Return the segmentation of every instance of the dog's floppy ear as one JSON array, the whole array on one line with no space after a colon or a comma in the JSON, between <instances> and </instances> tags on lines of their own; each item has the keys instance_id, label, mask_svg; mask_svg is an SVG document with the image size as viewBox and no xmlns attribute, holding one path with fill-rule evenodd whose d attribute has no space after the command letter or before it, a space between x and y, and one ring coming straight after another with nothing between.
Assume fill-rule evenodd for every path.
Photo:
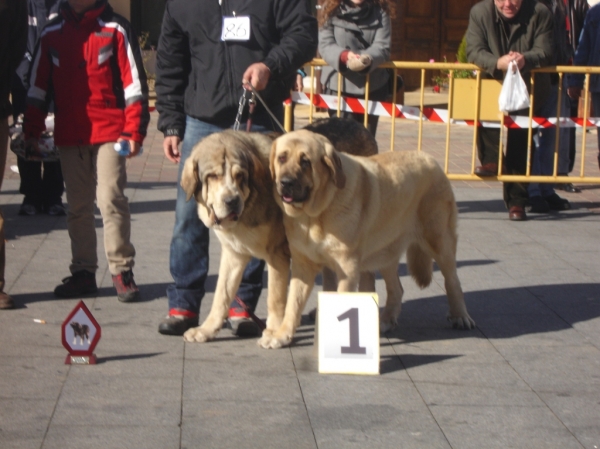
<instances>
[{"instance_id":1,"label":"dog's floppy ear","mask_svg":"<svg viewBox=\"0 0 600 449\"><path fill-rule=\"evenodd\" d=\"M269 158L269 171L270 169L272 179L275 180L275 159L277 143L277 139L275 139L272 144L270 153Z\"/></svg>"},{"instance_id":2,"label":"dog's floppy ear","mask_svg":"<svg viewBox=\"0 0 600 449\"><path fill-rule=\"evenodd\" d=\"M184 165L181 178L181 185L182 189L186 192L186 200L189 201L191 197L195 195L197 191L201 188L201 184L199 176L197 162L196 158L192 155L188 157Z\"/></svg>"},{"instance_id":3,"label":"dog's floppy ear","mask_svg":"<svg viewBox=\"0 0 600 449\"><path fill-rule=\"evenodd\" d=\"M333 146L329 140L325 138L321 138L321 143L324 147L325 154L323 157L323 161L330 171L332 175L332 179L336 187L340 189L344 188L346 180L346 177L344 173L339 155L335 150Z\"/></svg>"}]
</instances>

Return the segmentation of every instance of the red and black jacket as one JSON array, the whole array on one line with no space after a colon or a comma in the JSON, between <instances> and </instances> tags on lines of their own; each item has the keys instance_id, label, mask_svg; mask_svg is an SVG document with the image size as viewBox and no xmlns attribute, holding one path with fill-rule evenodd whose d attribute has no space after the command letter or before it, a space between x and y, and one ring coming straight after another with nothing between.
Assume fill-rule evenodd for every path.
<instances>
[{"instance_id":1,"label":"red and black jacket","mask_svg":"<svg viewBox=\"0 0 600 449\"><path fill-rule=\"evenodd\" d=\"M62 5L59 16L48 23L42 33L33 56L24 127L26 136L38 138L45 128L44 121L50 99L55 99L55 120L54 141L57 146L71 146L97 144L115 141L120 137L142 143L145 136L149 120L147 81L139 45L128 21L114 12L106 0L99 0L94 8L79 16L74 13L67 3Z\"/></svg>"}]
</instances>

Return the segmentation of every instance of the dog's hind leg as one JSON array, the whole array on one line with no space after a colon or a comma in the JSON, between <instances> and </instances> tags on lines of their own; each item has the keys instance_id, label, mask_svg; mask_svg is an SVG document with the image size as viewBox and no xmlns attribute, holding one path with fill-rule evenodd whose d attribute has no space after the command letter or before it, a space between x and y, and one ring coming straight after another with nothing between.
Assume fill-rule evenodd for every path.
<instances>
[{"instance_id":1,"label":"dog's hind leg","mask_svg":"<svg viewBox=\"0 0 600 449\"><path fill-rule=\"evenodd\" d=\"M433 257L437 264L444 278L444 282L449 305L449 311L447 318L452 324L453 328L464 329L471 329L475 327L475 323L468 313L464 299L464 296L457 272L456 257L457 237L454 229L449 228L438 234L439 238L428 241L433 250Z\"/></svg>"},{"instance_id":2,"label":"dog's hind leg","mask_svg":"<svg viewBox=\"0 0 600 449\"><path fill-rule=\"evenodd\" d=\"M387 295L385 307L381 313L380 320L380 332L384 333L391 330L397 326L397 319L401 311L402 298L404 292L397 271L397 261L389 266L379 270L385 282Z\"/></svg>"}]
</instances>

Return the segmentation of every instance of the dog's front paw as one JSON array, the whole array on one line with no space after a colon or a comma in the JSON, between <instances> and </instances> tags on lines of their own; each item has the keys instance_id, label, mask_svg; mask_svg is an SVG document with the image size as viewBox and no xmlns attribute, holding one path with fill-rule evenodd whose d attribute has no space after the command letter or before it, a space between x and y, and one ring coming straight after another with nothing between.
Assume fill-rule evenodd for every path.
<instances>
[{"instance_id":1,"label":"dog's front paw","mask_svg":"<svg viewBox=\"0 0 600 449\"><path fill-rule=\"evenodd\" d=\"M396 317L393 317L386 313L385 309L384 311L380 317L380 333L383 334L396 328L397 326L397 321Z\"/></svg>"},{"instance_id":2,"label":"dog's front paw","mask_svg":"<svg viewBox=\"0 0 600 449\"><path fill-rule=\"evenodd\" d=\"M453 328L457 329L461 329L470 330L475 328L476 324L474 320L465 312L465 314L461 316L453 316L449 313L447 316L447 320L451 322Z\"/></svg>"},{"instance_id":3,"label":"dog's front paw","mask_svg":"<svg viewBox=\"0 0 600 449\"><path fill-rule=\"evenodd\" d=\"M201 327L195 327L197 328L192 328L186 331L183 336L185 341L190 342L200 342L200 343L209 341L214 339L216 335L216 332L211 332Z\"/></svg>"},{"instance_id":4,"label":"dog's front paw","mask_svg":"<svg viewBox=\"0 0 600 449\"><path fill-rule=\"evenodd\" d=\"M261 339L258 340L258 345L265 349L277 349L281 348L290 344L292 340L292 335L284 335L280 333L273 333L270 331L265 330Z\"/></svg>"}]
</instances>

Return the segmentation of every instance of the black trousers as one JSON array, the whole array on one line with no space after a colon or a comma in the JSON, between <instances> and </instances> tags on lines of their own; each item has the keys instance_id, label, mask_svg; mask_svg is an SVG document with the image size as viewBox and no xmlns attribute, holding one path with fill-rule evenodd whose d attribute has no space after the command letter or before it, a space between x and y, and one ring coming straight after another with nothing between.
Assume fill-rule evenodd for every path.
<instances>
[{"instance_id":1,"label":"black trousers","mask_svg":"<svg viewBox=\"0 0 600 449\"><path fill-rule=\"evenodd\" d=\"M526 174L528 137L528 129L507 129L507 136L506 149L503 161L503 174L509 174L519 175ZM478 156L482 164L493 163L497 163L499 158L499 148L500 130L496 128L487 128L481 127L478 131L477 142ZM503 185L503 196L505 204L509 209L514 206L525 207L528 202L527 183L513 183L505 182ZM532 144L532 152L534 147Z\"/></svg>"},{"instance_id":2,"label":"black trousers","mask_svg":"<svg viewBox=\"0 0 600 449\"><path fill-rule=\"evenodd\" d=\"M31 204L41 209L46 208L54 204L62 204L61 198L64 191L64 187L60 161L45 162L29 161L18 157L17 163L21 180L20 185L19 192L24 195L23 203Z\"/></svg>"},{"instance_id":3,"label":"black trousers","mask_svg":"<svg viewBox=\"0 0 600 449\"><path fill-rule=\"evenodd\" d=\"M19 191L24 197L23 203L28 204L32 204L40 209L49 207L54 204L62 204L61 198L64 191L64 185L60 163L60 161L45 162L31 161L26 160L19 157L17 161L21 181ZM19 115L25 112L26 104L26 91L16 75L12 85L13 111L15 122Z\"/></svg>"}]
</instances>

